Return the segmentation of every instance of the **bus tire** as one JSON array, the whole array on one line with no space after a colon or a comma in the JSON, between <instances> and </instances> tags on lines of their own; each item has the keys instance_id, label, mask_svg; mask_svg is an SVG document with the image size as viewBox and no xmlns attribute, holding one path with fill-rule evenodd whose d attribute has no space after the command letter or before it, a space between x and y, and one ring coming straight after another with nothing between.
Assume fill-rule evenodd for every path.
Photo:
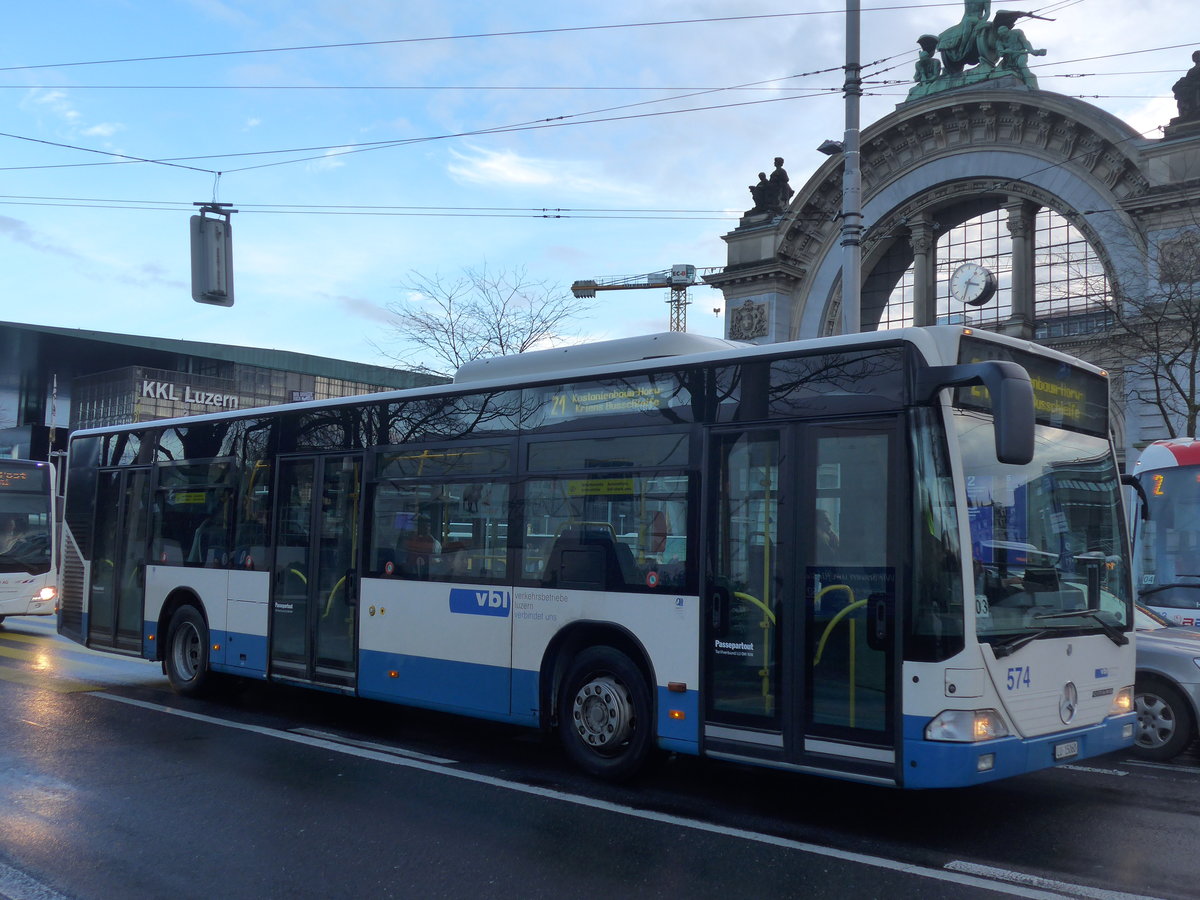
<instances>
[{"instance_id":1,"label":"bus tire","mask_svg":"<svg viewBox=\"0 0 1200 900\"><path fill-rule=\"evenodd\" d=\"M194 606L186 605L176 610L172 617L168 628L164 670L172 687L176 692L186 696L199 696L206 692L212 681L212 674L208 669L209 651L209 636L207 626L202 615Z\"/></svg>"},{"instance_id":2,"label":"bus tire","mask_svg":"<svg viewBox=\"0 0 1200 900\"><path fill-rule=\"evenodd\" d=\"M1154 676L1139 676L1136 681L1135 704L1138 720L1133 753L1144 759L1156 761L1169 760L1181 753L1191 743L1195 729L1194 717L1186 699L1179 690L1165 680Z\"/></svg>"},{"instance_id":3,"label":"bus tire","mask_svg":"<svg viewBox=\"0 0 1200 900\"><path fill-rule=\"evenodd\" d=\"M569 757L588 774L610 781L629 779L643 767L652 749L653 729L651 696L642 672L624 653L606 645L587 648L573 659L561 688L558 706L558 726L560 738Z\"/></svg>"}]
</instances>

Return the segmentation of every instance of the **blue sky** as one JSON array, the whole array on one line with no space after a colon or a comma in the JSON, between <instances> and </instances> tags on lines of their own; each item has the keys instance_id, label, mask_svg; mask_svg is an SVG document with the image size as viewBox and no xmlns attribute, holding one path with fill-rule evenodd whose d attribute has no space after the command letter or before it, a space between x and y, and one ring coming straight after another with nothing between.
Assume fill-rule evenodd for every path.
<instances>
[{"instance_id":1,"label":"blue sky","mask_svg":"<svg viewBox=\"0 0 1200 900\"><path fill-rule=\"evenodd\" d=\"M385 306L401 297L413 274L453 276L465 267L515 268L567 291L573 279L638 275L683 263L704 267L725 264L724 235L750 203L747 186L781 154L797 190L824 159L814 147L843 131L844 3L839 0L723 3L707 0L601 4L294 0L62 0L44 4L8 3L0 43L0 257L7 283L0 318L40 324L259 346L386 364L377 346L391 347ZM1023 23L1033 45L1050 49L1036 69L1044 89L1084 97L1147 132L1176 114L1170 89L1200 45L1200 22L1184 4L1162 0L1066 0L1032 6L1058 21ZM918 35L957 23L962 3L863 0L862 58L877 79L911 79ZM194 201L232 202L236 305L228 310L191 301L187 225ZM578 333L596 339L667 330L665 291L604 292ZM720 334L719 291L693 289L689 331ZM861 114L864 126L895 108L908 86L869 83ZM559 218L540 217L536 210L569 210Z\"/></svg>"}]
</instances>

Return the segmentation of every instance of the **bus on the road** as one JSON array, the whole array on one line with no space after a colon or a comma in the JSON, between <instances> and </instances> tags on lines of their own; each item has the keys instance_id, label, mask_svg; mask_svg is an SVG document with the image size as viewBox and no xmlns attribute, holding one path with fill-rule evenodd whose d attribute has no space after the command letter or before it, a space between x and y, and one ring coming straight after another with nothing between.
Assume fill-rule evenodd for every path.
<instances>
[{"instance_id":1,"label":"bus on the road","mask_svg":"<svg viewBox=\"0 0 1200 900\"><path fill-rule=\"evenodd\" d=\"M57 598L55 474L54 466L46 462L15 459L0 459L0 622L11 615L53 615Z\"/></svg>"},{"instance_id":2,"label":"bus on the road","mask_svg":"<svg viewBox=\"0 0 1200 900\"><path fill-rule=\"evenodd\" d=\"M1138 490L1131 517L1134 540L1134 580L1139 602L1178 625L1200 625L1200 441L1192 437L1155 441L1143 449L1133 467L1132 476Z\"/></svg>"},{"instance_id":3,"label":"bus on the road","mask_svg":"<svg viewBox=\"0 0 1200 900\"><path fill-rule=\"evenodd\" d=\"M176 690L191 695L233 675L555 730L570 758L594 776L632 777L655 751L674 751L906 789L971 785L1106 753L1132 743L1134 665L1128 549L1108 420L1108 383L1100 369L1029 343L946 325L758 346L674 333L476 361L445 386L78 431L70 438L59 631L93 648L159 661Z\"/></svg>"}]
</instances>

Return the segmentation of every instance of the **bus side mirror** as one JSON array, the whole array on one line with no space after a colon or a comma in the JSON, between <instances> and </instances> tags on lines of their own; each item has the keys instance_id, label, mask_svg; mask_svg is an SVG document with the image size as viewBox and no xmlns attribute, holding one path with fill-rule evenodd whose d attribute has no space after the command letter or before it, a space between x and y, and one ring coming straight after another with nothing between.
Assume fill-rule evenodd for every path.
<instances>
[{"instance_id":1,"label":"bus side mirror","mask_svg":"<svg viewBox=\"0 0 1200 900\"><path fill-rule=\"evenodd\" d=\"M1032 383L1024 368L1014 362L994 360L983 362L940 367L931 367L920 371L918 379L918 391L925 401L931 400L936 392L943 388L982 384L989 392L994 420L995 450L998 461L1005 464L1025 465L1032 461L1034 452L1034 404Z\"/></svg>"},{"instance_id":2,"label":"bus side mirror","mask_svg":"<svg viewBox=\"0 0 1200 900\"><path fill-rule=\"evenodd\" d=\"M1144 521L1149 521L1149 507L1145 490L1139 479L1132 475L1128 474L1121 474L1121 484L1125 486L1130 487L1135 491L1140 501L1140 518Z\"/></svg>"}]
</instances>

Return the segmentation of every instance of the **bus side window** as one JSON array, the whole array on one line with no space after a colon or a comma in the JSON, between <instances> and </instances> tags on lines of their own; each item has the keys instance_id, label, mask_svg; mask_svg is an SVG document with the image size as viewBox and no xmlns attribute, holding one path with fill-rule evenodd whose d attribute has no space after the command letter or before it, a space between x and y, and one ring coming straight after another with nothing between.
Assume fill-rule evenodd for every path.
<instances>
[{"instance_id":1,"label":"bus side window","mask_svg":"<svg viewBox=\"0 0 1200 900\"><path fill-rule=\"evenodd\" d=\"M472 482L424 482L395 480L379 482L375 489L368 570L371 576L454 582L481 582L502 579L507 575L507 541L508 485L504 483Z\"/></svg>"},{"instance_id":2,"label":"bus side window","mask_svg":"<svg viewBox=\"0 0 1200 900\"><path fill-rule=\"evenodd\" d=\"M525 487L525 529L521 558L521 577L527 581L579 589L636 592L682 590L687 582L686 535L671 535L672 524L687 527L688 475L678 473L632 475L626 471L531 480Z\"/></svg>"}]
</instances>

